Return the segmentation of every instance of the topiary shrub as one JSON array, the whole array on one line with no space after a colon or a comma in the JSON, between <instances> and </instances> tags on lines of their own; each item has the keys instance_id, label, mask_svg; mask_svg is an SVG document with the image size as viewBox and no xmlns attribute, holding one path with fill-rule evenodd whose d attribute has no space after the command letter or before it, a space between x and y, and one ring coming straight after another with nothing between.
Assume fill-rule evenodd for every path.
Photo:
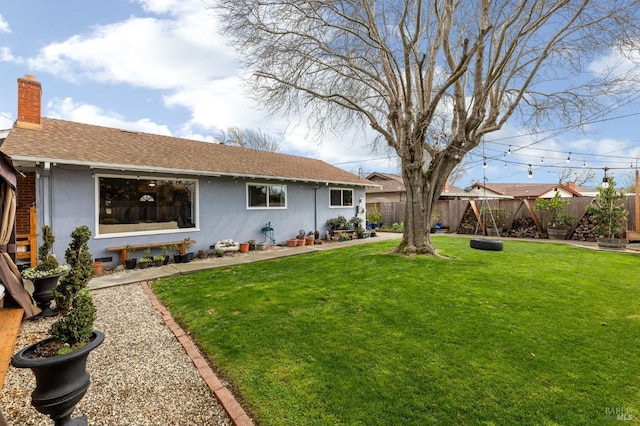
<instances>
[{"instance_id":1,"label":"topiary shrub","mask_svg":"<svg viewBox=\"0 0 640 426\"><path fill-rule=\"evenodd\" d=\"M87 288L83 288L78 291L73 299L72 307L67 315L52 325L50 329L50 334L55 338L65 343L69 351L75 346L89 341L92 337L93 327L96 317L96 311L92 297ZM65 352L63 349L60 354Z\"/></svg>"},{"instance_id":2,"label":"topiary shrub","mask_svg":"<svg viewBox=\"0 0 640 426\"><path fill-rule=\"evenodd\" d=\"M65 313L64 317L52 325L50 331L52 336L71 346L90 341L95 319L95 310L92 297L86 287L88 282L93 276L93 259L87 244L91 236L91 232L87 226L83 225L76 228L71 235L72 239L65 253L65 258L71 269L62 278L54 291L55 300L59 310Z\"/></svg>"},{"instance_id":3,"label":"topiary shrub","mask_svg":"<svg viewBox=\"0 0 640 426\"><path fill-rule=\"evenodd\" d=\"M55 239L54 233L49 225L44 225L42 228L42 237L43 241L42 245L38 247L38 264L33 268L29 268L21 272L23 277L23 278L32 280L58 274L64 272L68 269L67 265L60 265L55 256L51 253Z\"/></svg>"}]
</instances>

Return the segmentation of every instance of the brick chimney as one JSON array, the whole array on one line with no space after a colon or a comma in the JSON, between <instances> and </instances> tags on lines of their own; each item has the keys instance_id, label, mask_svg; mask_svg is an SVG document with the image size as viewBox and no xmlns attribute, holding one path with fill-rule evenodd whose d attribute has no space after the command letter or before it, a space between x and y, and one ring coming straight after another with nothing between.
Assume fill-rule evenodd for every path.
<instances>
[{"instance_id":1,"label":"brick chimney","mask_svg":"<svg viewBox=\"0 0 640 426\"><path fill-rule=\"evenodd\" d=\"M571 182L567 182L566 185L568 188L575 191L576 189L576 182L574 181L569 181Z\"/></svg>"},{"instance_id":2,"label":"brick chimney","mask_svg":"<svg viewBox=\"0 0 640 426\"><path fill-rule=\"evenodd\" d=\"M37 81L35 77L30 75L25 75L24 78L18 78L18 114L16 126L21 128L41 130L41 98L42 92L41 83Z\"/></svg>"}]
</instances>

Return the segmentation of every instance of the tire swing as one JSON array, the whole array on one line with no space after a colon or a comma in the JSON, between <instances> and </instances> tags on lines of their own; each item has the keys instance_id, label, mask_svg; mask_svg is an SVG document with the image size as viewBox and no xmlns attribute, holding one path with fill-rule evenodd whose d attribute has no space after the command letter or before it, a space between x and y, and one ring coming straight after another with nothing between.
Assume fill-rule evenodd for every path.
<instances>
[{"instance_id":1,"label":"tire swing","mask_svg":"<svg viewBox=\"0 0 640 426\"><path fill-rule=\"evenodd\" d=\"M481 238L472 238L470 241L470 248L478 250L493 251L503 251L503 242L499 239L497 240L485 238L483 229ZM486 203L488 205L486 194L486 177L483 170L483 196L480 211L481 212ZM500 236L491 207L489 205L489 213L496 235ZM478 230L481 222L481 215L479 212L474 236L478 234ZM484 141L483 143L483 152L484 150Z\"/></svg>"}]
</instances>

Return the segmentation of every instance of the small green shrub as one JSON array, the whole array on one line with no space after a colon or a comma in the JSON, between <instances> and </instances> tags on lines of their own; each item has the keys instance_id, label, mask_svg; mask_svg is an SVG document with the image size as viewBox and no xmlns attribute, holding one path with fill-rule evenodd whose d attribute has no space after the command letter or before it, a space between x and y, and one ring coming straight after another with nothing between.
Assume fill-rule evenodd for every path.
<instances>
[{"instance_id":1,"label":"small green shrub","mask_svg":"<svg viewBox=\"0 0 640 426\"><path fill-rule=\"evenodd\" d=\"M87 282L94 276L93 264L93 259L87 243L91 236L91 232L87 226L83 225L76 228L71 235L72 239L65 253L65 258L67 263L71 268L68 273L63 276L57 286L53 291L58 309L64 313L68 311L72 308L73 301L76 295L82 288L86 287Z\"/></svg>"},{"instance_id":2,"label":"small green shrub","mask_svg":"<svg viewBox=\"0 0 640 426\"><path fill-rule=\"evenodd\" d=\"M73 299L72 308L68 314L51 326L50 333L53 337L58 339L69 345L71 349L80 344L88 342L91 338L93 329L93 325L96 317L96 311L92 297L87 288L82 288L77 293Z\"/></svg>"}]
</instances>

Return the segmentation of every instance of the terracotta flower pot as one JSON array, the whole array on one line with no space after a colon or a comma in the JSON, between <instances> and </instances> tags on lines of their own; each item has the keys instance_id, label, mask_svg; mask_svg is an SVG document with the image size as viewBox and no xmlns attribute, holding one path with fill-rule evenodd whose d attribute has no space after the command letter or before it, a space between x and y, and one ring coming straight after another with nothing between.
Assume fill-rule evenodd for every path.
<instances>
[{"instance_id":1,"label":"terracotta flower pot","mask_svg":"<svg viewBox=\"0 0 640 426\"><path fill-rule=\"evenodd\" d=\"M247 253L249 250L249 245L251 245L247 242L245 243L240 243L239 247L239 251L242 253Z\"/></svg>"},{"instance_id":2,"label":"terracotta flower pot","mask_svg":"<svg viewBox=\"0 0 640 426\"><path fill-rule=\"evenodd\" d=\"M296 247L297 243L297 240L295 239L288 239L287 242L287 247Z\"/></svg>"},{"instance_id":3,"label":"terracotta flower pot","mask_svg":"<svg viewBox=\"0 0 640 426\"><path fill-rule=\"evenodd\" d=\"M297 246L304 246L305 244L305 239L298 239L297 242Z\"/></svg>"},{"instance_id":4,"label":"terracotta flower pot","mask_svg":"<svg viewBox=\"0 0 640 426\"><path fill-rule=\"evenodd\" d=\"M313 246L314 245L315 237L306 237L305 242L305 244L309 246Z\"/></svg>"}]
</instances>

